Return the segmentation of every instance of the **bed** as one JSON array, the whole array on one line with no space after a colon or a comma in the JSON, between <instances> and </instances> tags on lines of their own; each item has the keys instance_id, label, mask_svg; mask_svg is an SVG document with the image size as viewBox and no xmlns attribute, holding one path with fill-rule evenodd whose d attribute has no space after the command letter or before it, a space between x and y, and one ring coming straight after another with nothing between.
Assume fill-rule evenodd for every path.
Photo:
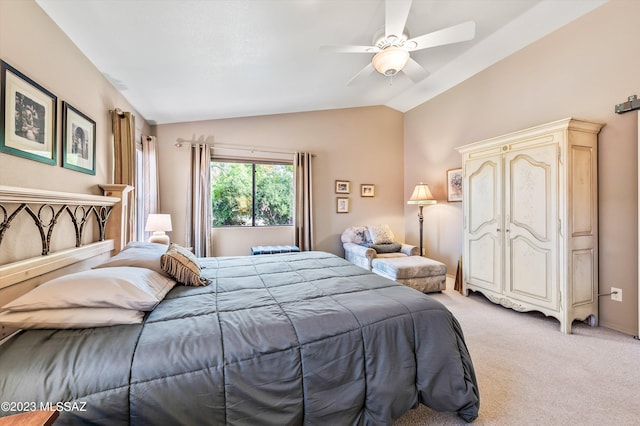
<instances>
[{"instance_id":1,"label":"bed","mask_svg":"<svg viewBox=\"0 0 640 426\"><path fill-rule=\"evenodd\" d=\"M197 259L204 285L192 286L178 282L138 323L73 329L33 329L18 332L0 345L0 385L3 400L57 405L60 415L56 424L302 424L389 424L420 403L438 411L455 412L468 423L478 416L479 394L473 366L458 322L446 308L431 297L360 268L332 254L321 252L298 253ZM120 263L90 271L114 271L120 267L141 268ZM0 417L17 412L2 409ZM110 262L101 258L94 266Z\"/></svg>"}]
</instances>

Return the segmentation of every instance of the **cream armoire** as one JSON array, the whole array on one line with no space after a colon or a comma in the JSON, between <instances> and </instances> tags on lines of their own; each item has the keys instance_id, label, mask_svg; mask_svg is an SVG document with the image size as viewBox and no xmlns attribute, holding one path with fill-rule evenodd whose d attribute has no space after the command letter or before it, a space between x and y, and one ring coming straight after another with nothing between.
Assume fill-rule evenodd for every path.
<instances>
[{"instance_id":1,"label":"cream armoire","mask_svg":"<svg viewBox=\"0 0 640 426\"><path fill-rule=\"evenodd\" d=\"M463 209L464 213L463 278L463 294L468 295L469 290L480 292L493 302L518 311L537 311L559 319L561 332L570 333L572 321L588 319L591 325L597 325L598 297L597 136L603 124L569 118L474 143L458 148L463 158Z\"/></svg>"}]
</instances>

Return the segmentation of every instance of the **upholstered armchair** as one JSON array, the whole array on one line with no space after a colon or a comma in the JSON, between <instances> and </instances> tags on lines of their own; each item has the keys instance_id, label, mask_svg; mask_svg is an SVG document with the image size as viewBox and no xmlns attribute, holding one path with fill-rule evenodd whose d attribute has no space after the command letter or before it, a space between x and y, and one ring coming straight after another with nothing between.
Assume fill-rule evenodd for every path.
<instances>
[{"instance_id":1,"label":"upholstered armchair","mask_svg":"<svg viewBox=\"0 0 640 426\"><path fill-rule=\"evenodd\" d=\"M370 225L368 226L354 226L346 229L341 235L341 239L345 253L345 259L365 269L372 270L372 261L376 258L385 258L415 256L419 256L419 247L397 242L392 232L387 225Z\"/></svg>"}]
</instances>

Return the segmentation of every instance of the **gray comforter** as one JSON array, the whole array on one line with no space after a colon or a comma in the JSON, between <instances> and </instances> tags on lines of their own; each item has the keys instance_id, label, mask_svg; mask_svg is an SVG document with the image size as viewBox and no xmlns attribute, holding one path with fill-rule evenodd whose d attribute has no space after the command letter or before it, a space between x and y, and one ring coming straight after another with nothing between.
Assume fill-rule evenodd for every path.
<instances>
[{"instance_id":1,"label":"gray comforter","mask_svg":"<svg viewBox=\"0 0 640 426\"><path fill-rule=\"evenodd\" d=\"M56 424L75 424L198 425L209 424L334 425L389 424L420 402L437 411L457 412L465 421L473 421L478 415L479 397L474 371L458 322L444 306L428 296L378 276L325 252L201 259L204 271L211 283L205 287L175 287L145 319L144 324L75 330L33 330L21 333L0 346L0 390L3 400L41 403L76 402L57 406L62 412ZM0 416L12 413L0 411Z\"/></svg>"}]
</instances>

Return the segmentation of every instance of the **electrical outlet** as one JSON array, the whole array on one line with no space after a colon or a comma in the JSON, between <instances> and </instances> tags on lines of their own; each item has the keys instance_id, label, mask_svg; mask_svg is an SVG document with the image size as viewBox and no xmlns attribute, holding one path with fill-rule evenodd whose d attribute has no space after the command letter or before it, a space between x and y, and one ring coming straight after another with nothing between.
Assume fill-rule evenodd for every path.
<instances>
[{"instance_id":1,"label":"electrical outlet","mask_svg":"<svg viewBox=\"0 0 640 426\"><path fill-rule=\"evenodd\" d=\"M611 300L615 301L622 302L622 290L618 288L612 287L611 288Z\"/></svg>"}]
</instances>

